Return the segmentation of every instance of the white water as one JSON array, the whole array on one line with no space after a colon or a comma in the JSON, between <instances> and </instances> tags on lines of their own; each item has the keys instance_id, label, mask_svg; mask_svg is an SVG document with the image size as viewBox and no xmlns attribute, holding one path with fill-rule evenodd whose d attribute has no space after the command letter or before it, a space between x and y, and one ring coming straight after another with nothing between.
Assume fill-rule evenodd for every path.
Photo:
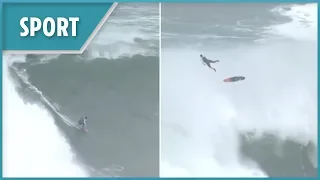
<instances>
[{"instance_id":1,"label":"white water","mask_svg":"<svg viewBox=\"0 0 320 180\"><path fill-rule=\"evenodd\" d=\"M4 57L3 64L3 176L6 177L84 177L88 176L87 172L77 163L74 155L69 144L59 131L58 127L54 124L54 120L48 112L41 106L33 104L25 104L24 102L15 90L13 80L9 77L8 68L13 60L6 57ZM16 61L23 61L24 57L20 55Z\"/></svg>"},{"instance_id":2,"label":"white water","mask_svg":"<svg viewBox=\"0 0 320 180\"><path fill-rule=\"evenodd\" d=\"M292 17L293 22L266 28L272 39L268 44L243 47L216 52L202 52L190 49L179 50L175 49L162 49L162 101L161 110L162 117L161 140L161 167L160 176L166 177L245 177L268 176L255 163L242 157L240 153L238 132L256 131L258 139L261 133L266 132L274 134L283 139L291 139L303 144L310 141L317 145L317 33L316 5L307 5L305 6L296 6L287 12L280 8L276 9L284 15ZM212 65L217 68L217 74L202 66L200 62L194 60L202 53L209 57L221 59L221 63ZM224 78L237 75L242 75L248 78L244 81L232 84L228 84L221 82ZM298 22L297 17L306 17L310 26ZM303 11L308 11L309 16L298 16ZM273 36L279 36L287 41L276 40Z\"/></svg>"},{"instance_id":3,"label":"white water","mask_svg":"<svg viewBox=\"0 0 320 180\"><path fill-rule=\"evenodd\" d=\"M119 3L104 24L94 37L84 52L85 56L77 56L81 59L90 61L95 58L104 58L115 59L125 57L130 57L137 55L153 56L159 53L155 45L158 47L159 31L159 6L154 3ZM44 63L45 63L59 56L57 55L47 55L40 59Z\"/></svg>"},{"instance_id":4,"label":"white water","mask_svg":"<svg viewBox=\"0 0 320 180\"><path fill-rule=\"evenodd\" d=\"M107 20L101 29L97 34L87 49L91 56L95 57L116 58L123 56L131 56L139 54L142 55L153 55L158 54L158 51L154 52L156 50L150 50L151 43L157 42L159 38L159 8L157 4L153 3L142 3L138 4L134 3L119 3L113 12Z\"/></svg>"}]
</instances>

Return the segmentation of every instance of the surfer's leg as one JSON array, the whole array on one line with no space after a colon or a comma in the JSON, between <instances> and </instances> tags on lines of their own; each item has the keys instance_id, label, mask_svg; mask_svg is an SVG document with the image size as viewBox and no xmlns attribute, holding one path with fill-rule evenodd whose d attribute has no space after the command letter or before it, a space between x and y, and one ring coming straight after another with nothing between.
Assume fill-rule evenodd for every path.
<instances>
[{"instance_id":1,"label":"surfer's leg","mask_svg":"<svg viewBox=\"0 0 320 180\"><path fill-rule=\"evenodd\" d=\"M215 63L220 61L218 60L214 60L216 61L210 60L209 61L211 63Z\"/></svg>"},{"instance_id":2,"label":"surfer's leg","mask_svg":"<svg viewBox=\"0 0 320 180\"><path fill-rule=\"evenodd\" d=\"M212 69L216 72L216 69L212 67L211 66L209 61L208 63L206 63L208 67Z\"/></svg>"},{"instance_id":3,"label":"surfer's leg","mask_svg":"<svg viewBox=\"0 0 320 180\"><path fill-rule=\"evenodd\" d=\"M216 69L212 67L211 67L210 63L207 63L207 66L211 69L215 71L216 71Z\"/></svg>"}]
</instances>

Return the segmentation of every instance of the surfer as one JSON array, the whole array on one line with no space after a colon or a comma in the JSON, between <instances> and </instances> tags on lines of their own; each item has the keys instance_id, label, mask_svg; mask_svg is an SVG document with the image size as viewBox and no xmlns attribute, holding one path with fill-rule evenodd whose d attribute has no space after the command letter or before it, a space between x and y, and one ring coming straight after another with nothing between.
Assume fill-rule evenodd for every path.
<instances>
[{"instance_id":1,"label":"surfer","mask_svg":"<svg viewBox=\"0 0 320 180\"><path fill-rule=\"evenodd\" d=\"M203 64L208 66L208 67L212 69L216 72L216 69L212 67L211 67L210 63L215 63L220 61L218 60L213 61L208 59L204 56L201 54L200 55L201 59Z\"/></svg>"},{"instance_id":2,"label":"surfer","mask_svg":"<svg viewBox=\"0 0 320 180\"><path fill-rule=\"evenodd\" d=\"M86 123L88 118L87 117L87 116L80 118L79 122L78 120L78 125L82 126L82 129L85 130L86 130Z\"/></svg>"}]
</instances>

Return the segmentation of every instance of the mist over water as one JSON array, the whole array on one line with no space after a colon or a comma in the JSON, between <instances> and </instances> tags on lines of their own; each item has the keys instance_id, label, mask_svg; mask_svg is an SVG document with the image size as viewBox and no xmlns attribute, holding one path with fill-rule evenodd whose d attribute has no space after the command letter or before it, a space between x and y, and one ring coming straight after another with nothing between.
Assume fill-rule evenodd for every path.
<instances>
[{"instance_id":1,"label":"mist over water","mask_svg":"<svg viewBox=\"0 0 320 180\"><path fill-rule=\"evenodd\" d=\"M179 9L188 9L194 17L186 18L177 12L173 13L175 4L162 4L162 14L164 21L162 25L162 93L161 176L172 177L258 177L262 176L281 177L290 177L317 176L316 156L317 142L317 20L317 8L316 4L306 5L296 5L248 4L235 8L235 4L207 4L181 5ZM200 53L212 60L220 59L220 63L211 64L217 69L216 73L202 64L199 57ZM223 79L233 76L245 76L246 80L234 83L224 83ZM211 17L201 16L209 11L213 13ZM199 14L192 14L197 10Z\"/></svg>"},{"instance_id":2,"label":"mist over water","mask_svg":"<svg viewBox=\"0 0 320 180\"><path fill-rule=\"evenodd\" d=\"M3 69L4 74L3 79L3 92L4 102L3 113L4 111L3 134L4 137L3 142L4 146L3 153L5 154L3 164L4 177L16 177L37 176L74 177L82 177L87 176L87 172L77 164L74 158L74 155L70 146L55 124L52 116L41 105L26 103L21 98L14 88L14 84L9 76L8 69L8 62L11 60L4 56Z\"/></svg>"}]
</instances>

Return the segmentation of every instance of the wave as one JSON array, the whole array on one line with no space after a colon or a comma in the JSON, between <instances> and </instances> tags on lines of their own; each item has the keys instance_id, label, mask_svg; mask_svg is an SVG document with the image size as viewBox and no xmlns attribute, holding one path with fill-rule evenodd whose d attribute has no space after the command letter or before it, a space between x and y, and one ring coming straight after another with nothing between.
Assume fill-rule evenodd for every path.
<instances>
[{"instance_id":1,"label":"wave","mask_svg":"<svg viewBox=\"0 0 320 180\"><path fill-rule=\"evenodd\" d=\"M265 28L265 32L270 35L274 35L277 37L283 37L292 39L296 40L311 41L317 41L317 21L318 23L317 3L312 3L314 4L294 5L279 6L271 10L272 13L277 14L288 17L292 20L287 23L275 25L270 26Z\"/></svg>"},{"instance_id":2,"label":"wave","mask_svg":"<svg viewBox=\"0 0 320 180\"><path fill-rule=\"evenodd\" d=\"M162 116L161 151L161 177L263 177L270 176L274 177L291 176L316 176L317 168L317 101L317 77L317 38L308 33L315 32L315 26L304 27L305 31L299 29L290 33L298 32L296 36L284 37L279 31L266 37L269 41L262 43L249 43L243 42L235 46L223 47L224 42L219 41L219 47L215 43L198 42L202 45L193 44L188 48L183 48L176 46L162 47L162 81L162 103L161 112ZM216 73L202 65L199 59L200 53L209 58L219 59L221 63L212 65L217 69ZM224 78L241 74L246 77L245 81L233 84L226 84L222 82ZM293 26L298 25L294 21L280 25L271 25L268 29L278 29L289 25ZM308 7L303 5L297 5L289 8L290 13L300 7ZM314 14L314 7L310 10L310 14ZM314 16L303 16L312 18Z\"/></svg>"},{"instance_id":3,"label":"wave","mask_svg":"<svg viewBox=\"0 0 320 180\"><path fill-rule=\"evenodd\" d=\"M87 52L91 54L92 57L97 58L117 58L121 56L132 56L138 54L147 55L157 55L159 51L159 4L153 3L145 3L141 4L133 3L119 3L114 11L90 44L87 49Z\"/></svg>"},{"instance_id":4,"label":"wave","mask_svg":"<svg viewBox=\"0 0 320 180\"><path fill-rule=\"evenodd\" d=\"M109 125L100 125L108 123L109 118L118 119L113 125L118 126L124 121L132 120L150 127L151 131L156 132L153 125L158 116L157 105L148 102L158 102L158 94L159 19L158 4L140 4L120 3L82 55L35 55L5 56L4 75L4 117L3 121L4 129L4 176L11 177L24 177L28 176L37 177L63 177L114 176L137 174L144 174L127 162L125 158L130 152L113 148L128 149L131 142L147 144L149 140L144 137L138 137L146 131L134 128L139 126L128 123L132 127L123 132L137 132L135 136L127 137L125 133L118 138L117 132L108 129ZM98 119L90 124L93 131L81 142L76 126L77 120L85 111L93 119ZM145 162L140 168L151 168L156 156L150 153L150 158L140 146L132 149L135 154L131 159L139 158L140 163ZM120 110L108 113L108 120L102 106L114 110L114 105L127 112L116 115ZM110 103L101 104L80 110L82 105L92 103L102 103L104 97L109 98ZM101 138L115 142L113 147L109 147L103 142L96 140ZM153 142L148 143L153 145L154 152L158 152L158 145ZM105 132L114 135L108 136L100 133L102 126ZM137 91L136 97L131 97L131 91ZM151 169L147 174L155 175L155 171ZM138 153L143 153L148 162ZM89 151L87 147L98 147ZM98 90L103 86L106 90ZM110 83L105 85L105 79ZM108 155L116 152L118 155ZM122 82L126 81L127 85Z\"/></svg>"},{"instance_id":5,"label":"wave","mask_svg":"<svg viewBox=\"0 0 320 180\"><path fill-rule=\"evenodd\" d=\"M3 154L4 160L3 167L3 175L7 177L84 177L89 176L83 168L80 162L77 161L71 147L70 146L63 135L55 124L52 116L42 105L30 103L26 103L19 95L16 91L16 88L20 86L9 75L10 60L9 57L4 57L3 67L4 77L4 88L3 95L4 99L3 138L4 149ZM23 59L18 60L23 61Z\"/></svg>"},{"instance_id":6,"label":"wave","mask_svg":"<svg viewBox=\"0 0 320 180\"><path fill-rule=\"evenodd\" d=\"M10 68L11 75L19 85L16 89L25 102L40 104L51 113L60 131L61 129L67 138L69 143L75 150L78 157L85 165L81 165L88 171L89 176L130 176L130 174L135 173L127 162L121 158L121 154L125 155L131 151L124 150L124 152L117 150L117 156L105 154L114 150L103 141L97 141L97 139L105 138L118 143L112 147L122 146L133 140L155 146L148 148L158 152L156 141L148 142L151 135L145 138L138 135L128 138L125 134L117 138L119 132L108 128L111 124L121 123L130 119L135 120L131 123L140 124L152 128L157 126L158 107L156 102L158 102L158 56L148 56L136 55L132 57L123 57L115 59L111 59L101 58L91 59L82 55L60 55L52 59L43 61L43 56L28 55L25 61L15 61ZM79 133L75 131L77 120L84 113L93 120L90 124L90 134L86 136L86 139L79 141ZM143 158L139 152L146 156L140 146L134 148L135 156L130 159L138 158L141 162ZM150 153L149 162L154 164L156 156ZM141 128L139 134L143 134L150 130ZM131 127L130 130L124 130L125 132L136 131L136 127ZM150 170L146 174L155 174L154 170ZM105 133L100 133L100 128L104 128ZM88 145L90 147L97 147L92 150L87 149ZM115 135L106 138L110 133ZM143 163L140 168L146 168ZM115 123L113 119L118 119ZM133 97L132 92L136 93ZM82 141L89 141L85 143Z\"/></svg>"}]
</instances>

